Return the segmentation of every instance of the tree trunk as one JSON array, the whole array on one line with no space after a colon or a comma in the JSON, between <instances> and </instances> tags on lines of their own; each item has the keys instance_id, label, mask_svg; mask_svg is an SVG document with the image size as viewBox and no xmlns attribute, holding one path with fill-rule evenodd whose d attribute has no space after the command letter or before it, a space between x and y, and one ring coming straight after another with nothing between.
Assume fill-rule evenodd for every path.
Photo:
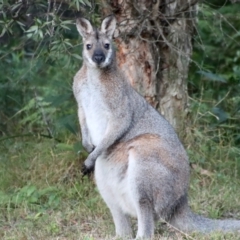
<instances>
[{"instance_id":1,"label":"tree trunk","mask_svg":"<svg viewBox=\"0 0 240 240\"><path fill-rule=\"evenodd\" d=\"M116 39L117 53L117 57L119 65L124 72L135 89L143 95L154 107L158 109L165 118L171 123L178 133L182 134L186 120L188 109L187 77L190 59L192 52L192 38L195 20L197 0L139 0L102 0L102 6L104 15L114 13L117 18L119 25L115 35Z\"/></svg>"}]
</instances>

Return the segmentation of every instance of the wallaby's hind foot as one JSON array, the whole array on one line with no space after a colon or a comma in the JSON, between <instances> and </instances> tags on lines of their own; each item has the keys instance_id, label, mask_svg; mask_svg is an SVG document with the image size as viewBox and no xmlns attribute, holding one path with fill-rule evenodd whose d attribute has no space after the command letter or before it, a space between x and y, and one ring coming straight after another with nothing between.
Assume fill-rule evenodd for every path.
<instances>
[{"instance_id":1,"label":"wallaby's hind foot","mask_svg":"<svg viewBox=\"0 0 240 240\"><path fill-rule=\"evenodd\" d=\"M120 208L115 205L116 206L109 206L111 212L113 217L115 228L116 235L117 237L128 238L132 238L132 233L130 217L123 212Z\"/></svg>"}]
</instances>

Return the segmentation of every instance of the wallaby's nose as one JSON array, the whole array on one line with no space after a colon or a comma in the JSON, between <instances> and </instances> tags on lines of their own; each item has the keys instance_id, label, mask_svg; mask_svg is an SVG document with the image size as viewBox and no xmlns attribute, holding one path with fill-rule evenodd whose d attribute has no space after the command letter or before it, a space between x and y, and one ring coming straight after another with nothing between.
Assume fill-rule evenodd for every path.
<instances>
[{"instance_id":1,"label":"wallaby's nose","mask_svg":"<svg viewBox=\"0 0 240 240\"><path fill-rule=\"evenodd\" d=\"M93 61L97 63L98 64L102 63L103 61L104 63L105 57L104 55L103 52L95 52L93 56Z\"/></svg>"}]
</instances>

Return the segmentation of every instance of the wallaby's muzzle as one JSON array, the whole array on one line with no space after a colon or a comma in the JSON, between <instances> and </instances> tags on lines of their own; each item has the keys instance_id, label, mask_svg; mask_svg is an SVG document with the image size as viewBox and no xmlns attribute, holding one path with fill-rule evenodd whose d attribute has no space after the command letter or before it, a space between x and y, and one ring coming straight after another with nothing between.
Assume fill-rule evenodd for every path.
<instances>
[{"instance_id":1,"label":"wallaby's muzzle","mask_svg":"<svg viewBox=\"0 0 240 240\"><path fill-rule=\"evenodd\" d=\"M99 50L95 50L93 55L92 60L99 65L105 61L105 56L103 52L104 51Z\"/></svg>"}]
</instances>

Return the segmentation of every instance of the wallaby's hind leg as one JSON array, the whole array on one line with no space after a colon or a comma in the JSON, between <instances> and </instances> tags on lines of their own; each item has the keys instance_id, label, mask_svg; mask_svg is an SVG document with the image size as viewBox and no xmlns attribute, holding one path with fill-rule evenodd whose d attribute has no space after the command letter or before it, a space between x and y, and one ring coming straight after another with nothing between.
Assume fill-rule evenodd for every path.
<instances>
[{"instance_id":1,"label":"wallaby's hind leg","mask_svg":"<svg viewBox=\"0 0 240 240\"><path fill-rule=\"evenodd\" d=\"M114 171L114 165L116 169L115 162L112 166L107 159L101 157L97 159L95 167L95 176L98 188L100 192L102 197L110 210L114 221L116 235L125 239L128 237L132 237L132 232L130 219L128 215L123 210L121 205L121 201L120 197L124 194L121 194L121 188L122 190L121 184L119 187L119 183L118 179L115 179L117 171Z\"/></svg>"},{"instance_id":2,"label":"wallaby's hind leg","mask_svg":"<svg viewBox=\"0 0 240 240\"><path fill-rule=\"evenodd\" d=\"M139 198L137 209L137 215L138 225L137 238L151 238L154 234L154 219L153 215L152 206L151 202L147 199L141 198L140 200Z\"/></svg>"},{"instance_id":3,"label":"wallaby's hind leg","mask_svg":"<svg viewBox=\"0 0 240 240\"><path fill-rule=\"evenodd\" d=\"M123 213L121 209L116 207L117 206L109 206L114 221L115 227L116 236L123 237L132 237L132 232L130 220L129 216Z\"/></svg>"},{"instance_id":4,"label":"wallaby's hind leg","mask_svg":"<svg viewBox=\"0 0 240 240\"><path fill-rule=\"evenodd\" d=\"M137 217L138 226L137 235L137 239L141 238L146 239L151 238L154 234L154 215L152 193L149 194L149 185L146 181L147 175L146 177L147 172L142 172L142 174L138 174L142 171L141 166L139 166L139 156L136 156L134 150L129 150L129 174L130 194L133 202L135 206Z\"/></svg>"},{"instance_id":5,"label":"wallaby's hind leg","mask_svg":"<svg viewBox=\"0 0 240 240\"><path fill-rule=\"evenodd\" d=\"M141 135L130 141L127 146L128 156L128 167L127 176L129 188L129 194L131 202L134 204L138 221L138 228L137 237L142 238L153 238L155 221L160 218L167 219L173 212L178 203L178 200L185 196L188 185L188 162L184 153L174 145L174 147L170 148L167 142L163 140L159 136L155 135L145 134L146 135ZM175 149L180 151L175 153Z\"/></svg>"}]
</instances>

